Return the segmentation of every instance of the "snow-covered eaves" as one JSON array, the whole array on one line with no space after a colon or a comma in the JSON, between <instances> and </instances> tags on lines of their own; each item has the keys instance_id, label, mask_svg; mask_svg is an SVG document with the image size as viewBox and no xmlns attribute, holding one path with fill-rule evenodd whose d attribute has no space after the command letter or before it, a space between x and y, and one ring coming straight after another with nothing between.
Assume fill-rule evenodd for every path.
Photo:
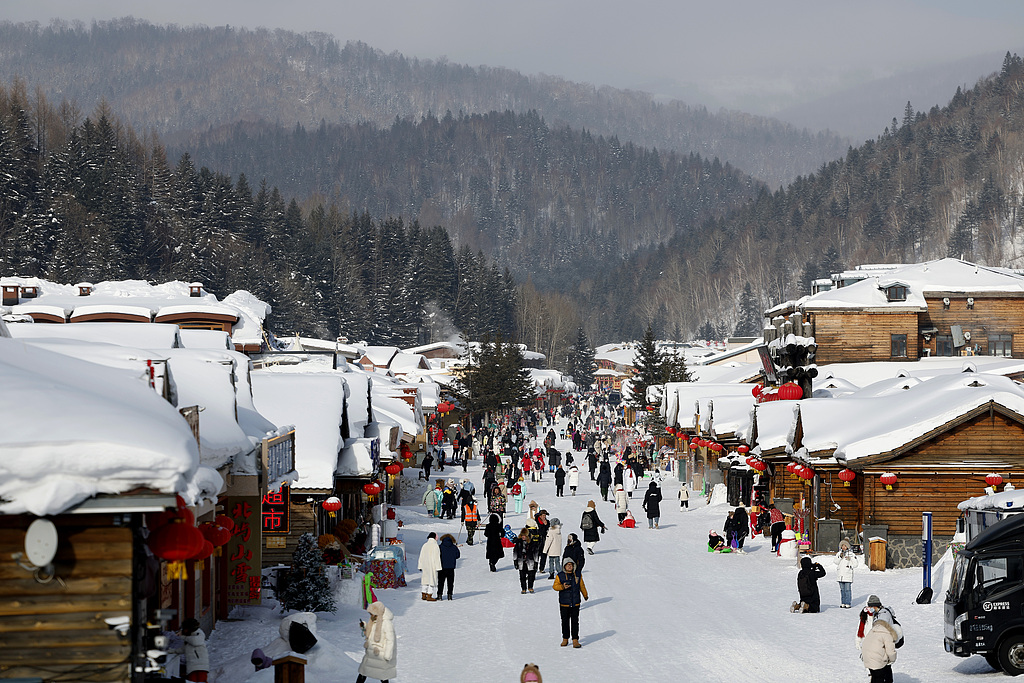
<instances>
[{"instance_id":1,"label":"snow-covered eaves","mask_svg":"<svg viewBox=\"0 0 1024 683\"><path fill-rule=\"evenodd\" d=\"M175 409L143 382L105 367L52 352L17 340L0 337L0 414L16 416L0 432L0 514L56 515L99 494L120 494L141 488L168 494L181 493L191 498L187 485L195 478L199 465L199 450L188 424ZM193 494L210 487L196 484Z\"/></svg>"},{"instance_id":2,"label":"snow-covered eaves","mask_svg":"<svg viewBox=\"0 0 1024 683\"><path fill-rule=\"evenodd\" d=\"M151 323L121 323L84 322L68 324L57 324L37 323L33 324L17 323L8 326L11 336L20 339L70 339L88 342L95 342L140 348L164 350L181 347L178 326L173 324Z\"/></svg>"},{"instance_id":3,"label":"snow-covered eaves","mask_svg":"<svg viewBox=\"0 0 1024 683\"><path fill-rule=\"evenodd\" d=\"M299 477L292 488L299 490L332 490L340 453L344 446L342 427L345 416L347 386L343 372L298 372L280 371L276 370L254 370L251 375L254 404L258 412L277 425L295 424L295 467Z\"/></svg>"}]
</instances>

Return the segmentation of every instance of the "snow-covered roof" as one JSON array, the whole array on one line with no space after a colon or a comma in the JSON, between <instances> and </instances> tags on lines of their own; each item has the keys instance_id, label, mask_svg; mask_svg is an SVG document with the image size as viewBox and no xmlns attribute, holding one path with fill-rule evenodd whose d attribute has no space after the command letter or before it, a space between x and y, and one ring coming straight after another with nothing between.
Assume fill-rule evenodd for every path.
<instances>
[{"instance_id":1,"label":"snow-covered roof","mask_svg":"<svg viewBox=\"0 0 1024 683\"><path fill-rule=\"evenodd\" d=\"M95 364L51 352L17 340L0 337L0 414L15 416L0 433L0 514L52 515L60 513L98 494L119 494L141 487L168 493L187 493L199 467L199 450L189 426L177 411L145 383ZM196 483L193 494L210 487Z\"/></svg>"},{"instance_id":2,"label":"snow-covered roof","mask_svg":"<svg viewBox=\"0 0 1024 683\"><path fill-rule=\"evenodd\" d=\"M430 366L425 356L421 354L416 354L399 351L392 357L388 367L396 374L406 374L415 370L429 370Z\"/></svg>"},{"instance_id":3,"label":"snow-covered roof","mask_svg":"<svg viewBox=\"0 0 1024 683\"><path fill-rule=\"evenodd\" d=\"M334 485L334 478L344 441L341 431L344 415L347 390L343 372L289 372L265 370L256 370L251 373L254 404L258 411L275 424L295 424L295 467L299 478L293 485L293 489L310 489L331 490Z\"/></svg>"},{"instance_id":4,"label":"snow-covered roof","mask_svg":"<svg viewBox=\"0 0 1024 683\"><path fill-rule=\"evenodd\" d=\"M997 493L987 493L983 495L970 498L958 504L958 509L963 510L973 509L978 510L994 509L1007 510L1011 509L1016 510L1024 509L1024 489L1011 488L1009 483L1005 490Z\"/></svg>"},{"instance_id":5,"label":"snow-covered roof","mask_svg":"<svg viewBox=\"0 0 1024 683\"><path fill-rule=\"evenodd\" d=\"M465 350L465 346L461 341L457 342L449 341L442 341L415 347L404 349L405 352L413 354L424 354L431 351L442 350L446 350L457 356L462 355Z\"/></svg>"},{"instance_id":6,"label":"snow-covered roof","mask_svg":"<svg viewBox=\"0 0 1024 683\"><path fill-rule=\"evenodd\" d=\"M749 363L726 361L722 364L693 366L686 368L695 382L724 384L729 383L741 383L748 382L759 377L762 373L762 367L760 363Z\"/></svg>"},{"instance_id":7,"label":"snow-covered roof","mask_svg":"<svg viewBox=\"0 0 1024 683\"><path fill-rule=\"evenodd\" d=\"M177 349L169 352L169 375L173 384L179 408L196 405L200 407L199 420L201 463L215 468L219 468L235 460L251 455L259 441L256 435L247 435L236 418L236 393L234 379L235 374L232 361L209 351Z\"/></svg>"},{"instance_id":8,"label":"snow-covered roof","mask_svg":"<svg viewBox=\"0 0 1024 683\"><path fill-rule=\"evenodd\" d=\"M918 311L927 310L926 296L944 293L986 295L1005 293L1015 295L1024 294L1024 277L1006 269L981 266L954 258L947 258L906 266L892 270L881 270L862 280L847 286L821 292L803 300L801 306L805 310L897 310ZM906 300L888 301L885 288L895 284L906 285Z\"/></svg>"},{"instance_id":9,"label":"snow-covered roof","mask_svg":"<svg viewBox=\"0 0 1024 683\"><path fill-rule=\"evenodd\" d=\"M233 350L234 346L231 343L231 337L225 332L218 330L190 329L181 329L179 333L181 344L184 348L191 349L206 349Z\"/></svg>"},{"instance_id":10,"label":"snow-covered roof","mask_svg":"<svg viewBox=\"0 0 1024 683\"><path fill-rule=\"evenodd\" d=\"M701 413L703 420L702 431L719 436L730 434L742 440L749 440L752 410L755 400L751 392L739 395L726 395L705 399L700 402L708 407L701 406Z\"/></svg>"},{"instance_id":11,"label":"snow-covered roof","mask_svg":"<svg viewBox=\"0 0 1024 683\"><path fill-rule=\"evenodd\" d=\"M636 351L630 348L620 349L599 353L595 353L595 361L605 360L620 366L635 366L636 358Z\"/></svg>"},{"instance_id":12,"label":"snow-covered roof","mask_svg":"<svg viewBox=\"0 0 1024 683\"><path fill-rule=\"evenodd\" d=\"M396 346L366 346L364 349L364 355L374 366L383 367L387 367L394 355L400 351Z\"/></svg>"},{"instance_id":13,"label":"snow-covered roof","mask_svg":"<svg viewBox=\"0 0 1024 683\"><path fill-rule=\"evenodd\" d=\"M146 306L123 303L106 303L100 304L92 303L90 304L76 306L70 315L70 321L94 315L117 315L137 317L152 322L153 314L152 309ZM19 309L12 312L24 312ZM20 305L13 308L21 309Z\"/></svg>"},{"instance_id":14,"label":"snow-covered roof","mask_svg":"<svg viewBox=\"0 0 1024 683\"><path fill-rule=\"evenodd\" d=\"M962 357L935 357L923 358L917 361L887 362L836 363L818 366L818 377L813 380L814 390L830 379L842 379L857 387L864 387L882 380L903 376L911 376L924 379L944 374L955 374L971 368L979 372L1009 376L1024 373L1024 360L1003 357L983 356Z\"/></svg>"},{"instance_id":15,"label":"snow-covered roof","mask_svg":"<svg viewBox=\"0 0 1024 683\"><path fill-rule=\"evenodd\" d=\"M11 337L22 339L68 339L128 346L147 349L169 349L181 346L178 326L173 324L155 323L121 323L83 322L81 323L57 324L38 323L34 324L20 323L8 325Z\"/></svg>"},{"instance_id":16,"label":"snow-covered roof","mask_svg":"<svg viewBox=\"0 0 1024 683\"><path fill-rule=\"evenodd\" d=\"M802 446L812 454L824 452L842 462L849 463L861 458L895 451L976 409L992 402L1024 418L1024 387L1003 376L972 373L938 375L926 380L891 380L839 398L771 402L757 406L757 444L763 451L785 446L792 451L798 410L803 431Z\"/></svg>"},{"instance_id":17,"label":"snow-covered roof","mask_svg":"<svg viewBox=\"0 0 1024 683\"><path fill-rule=\"evenodd\" d=\"M752 386L743 384L731 384L692 382L666 383L662 408L667 425L689 430L695 429L695 415L697 411L698 401L709 398L718 399L726 397L752 397ZM701 414L706 418L706 412Z\"/></svg>"}]
</instances>

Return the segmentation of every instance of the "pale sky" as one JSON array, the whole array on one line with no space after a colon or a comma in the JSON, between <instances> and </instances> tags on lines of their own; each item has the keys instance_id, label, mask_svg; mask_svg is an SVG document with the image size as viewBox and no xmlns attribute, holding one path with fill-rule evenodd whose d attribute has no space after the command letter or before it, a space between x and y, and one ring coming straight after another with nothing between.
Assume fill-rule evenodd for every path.
<instances>
[{"instance_id":1,"label":"pale sky","mask_svg":"<svg viewBox=\"0 0 1024 683\"><path fill-rule=\"evenodd\" d=\"M356 3L345 0L181 0L157 3L132 0L0 0L0 18L13 21L35 20L45 24L53 17L89 21L130 15L157 23L224 25L323 31L344 41L359 40L384 51L429 59L445 57L451 62L508 67L528 74L545 73L579 81L638 89L700 103L764 113L847 86L921 67L982 54L998 55L990 70L997 70L1002 53L1024 51L1024 0L755 0L629 0L520 0L512 3L489 0L382 0Z\"/></svg>"}]
</instances>

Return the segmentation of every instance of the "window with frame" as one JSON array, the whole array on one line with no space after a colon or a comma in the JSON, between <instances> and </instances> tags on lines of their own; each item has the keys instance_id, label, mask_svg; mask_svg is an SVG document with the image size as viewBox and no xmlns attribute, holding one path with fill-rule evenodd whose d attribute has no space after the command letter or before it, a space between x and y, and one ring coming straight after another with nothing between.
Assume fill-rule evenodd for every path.
<instances>
[{"instance_id":1,"label":"window with frame","mask_svg":"<svg viewBox=\"0 0 1024 683\"><path fill-rule=\"evenodd\" d=\"M988 351L990 356L999 356L1008 357L1012 356L1012 334L998 333L988 334Z\"/></svg>"},{"instance_id":2,"label":"window with frame","mask_svg":"<svg viewBox=\"0 0 1024 683\"><path fill-rule=\"evenodd\" d=\"M953 339L951 335L938 335L936 339L936 356L953 356L957 355L955 348L953 345Z\"/></svg>"},{"instance_id":3,"label":"window with frame","mask_svg":"<svg viewBox=\"0 0 1024 683\"><path fill-rule=\"evenodd\" d=\"M891 357L907 357L907 334L891 334Z\"/></svg>"},{"instance_id":4,"label":"window with frame","mask_svg":"<svg viewBox=\"0 0 1024 683\"><path fill-rule=\"evenodd\" d=\"M908 291L906 286L900 285L894 285L886 288L887 300L890 301L906 301Z\"/></svg>"}]
</instances>

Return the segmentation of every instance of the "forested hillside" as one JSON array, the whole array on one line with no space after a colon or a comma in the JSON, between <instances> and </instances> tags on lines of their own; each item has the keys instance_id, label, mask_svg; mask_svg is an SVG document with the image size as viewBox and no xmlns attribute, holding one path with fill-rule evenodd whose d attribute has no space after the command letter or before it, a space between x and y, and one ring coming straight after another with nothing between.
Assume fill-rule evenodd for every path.
<instances>
[{"instance_id":1,"label":"forested hillside","mask_svg":"<svg viewBox=\"0 0 1024 683\"><path fill-rule=\"evenodd\" d=\"M379 344L409 345L448 337L457 327L475 339L487 333L514 336L515 281L484 256L463 248L456 252L444 227L421 228L395 217L373 218L367 213L347 214L330 205L310 204L306 211L265 183L252 189L244 174L236 177L194 166L187 153L170 165L157 139L141 138L102 107L82 121L66 103L54 108L40 93L30 97L22 83L0 91L0 275L38 276L65 283L125 279L202 281L210 292L223 296L236 289L247 289L274 306L269 327L280 334L342 335Z\"/></svg>"},{"instance_id":2,"label":"forested hillside","mask_svg":"<svg viewBox=\"0 0 1024 683\"><path fill-rule=\"evenodd\" d=\"M651 320L660 334L685 337L708 319L721 330L732 330L738 321L745 284L761 308L809 293L809 281L844 265L878 262L910 262L949 256L962 257L985 265L1024 266L1023 198L1024 178L1024 66L1019 56L1007 54L1000 72L965 91L958 88L947 106L920 113L911 106L878 137L775 193L764 189L752 203L695 231L680 233L664 247L629 260L597 284L581 306L598 316L596 327L628 338L637 336L645 320Z\"/></svg>"},{"instance_id":3,"label":"forested hillside","mask_svg":"<svg viewBox=\"0 0 1024 683\"><path fill-rule=\"evenodd\" d=\"M86 25L57 22L45 27L32 24L0 23L0 81L17 77L42 85L50 99L67 98L88 109L104 97L116 113L139 130L156 130L167 142L190 144L191 134L236 121L266 121L316 130L322 120L330 125L367 123L386 128L397 118L417 121L430 114L537 111L554 130L567 126L642 146L720 159L775 187L842 154L848 142L828 133L810 133L775 120L733 112L715 112L677 102L655 102L648 94L580 84L549 76L528 76L508 69L466 66L439 61L408 59L397 53L388 55L356 41L343 46L326 34L299 34L281 30L162 26L128 18Z\"/></svg>"},{"instance_id":4,"label":"forested hillside","mask_svg":"<svg viewBox=\"0 0 1024 683\"><path fill-rule=\"evenodd\" d=\"M371 215L416 217L423 224L441 223L448 226L457 243L480 249L511 269L519 280L530 278L542 289L572 292L611 263L664 242L755 196L756 183L731 167L693 155L666 154L569 128L550 129L536 112L506 112L397 122L384 131L371 126L322 126L312 131L240 124L204 136L193 149L196 158L211 167L267 179L288 194L309 193Z\"/></svg>"}]
</instances>

